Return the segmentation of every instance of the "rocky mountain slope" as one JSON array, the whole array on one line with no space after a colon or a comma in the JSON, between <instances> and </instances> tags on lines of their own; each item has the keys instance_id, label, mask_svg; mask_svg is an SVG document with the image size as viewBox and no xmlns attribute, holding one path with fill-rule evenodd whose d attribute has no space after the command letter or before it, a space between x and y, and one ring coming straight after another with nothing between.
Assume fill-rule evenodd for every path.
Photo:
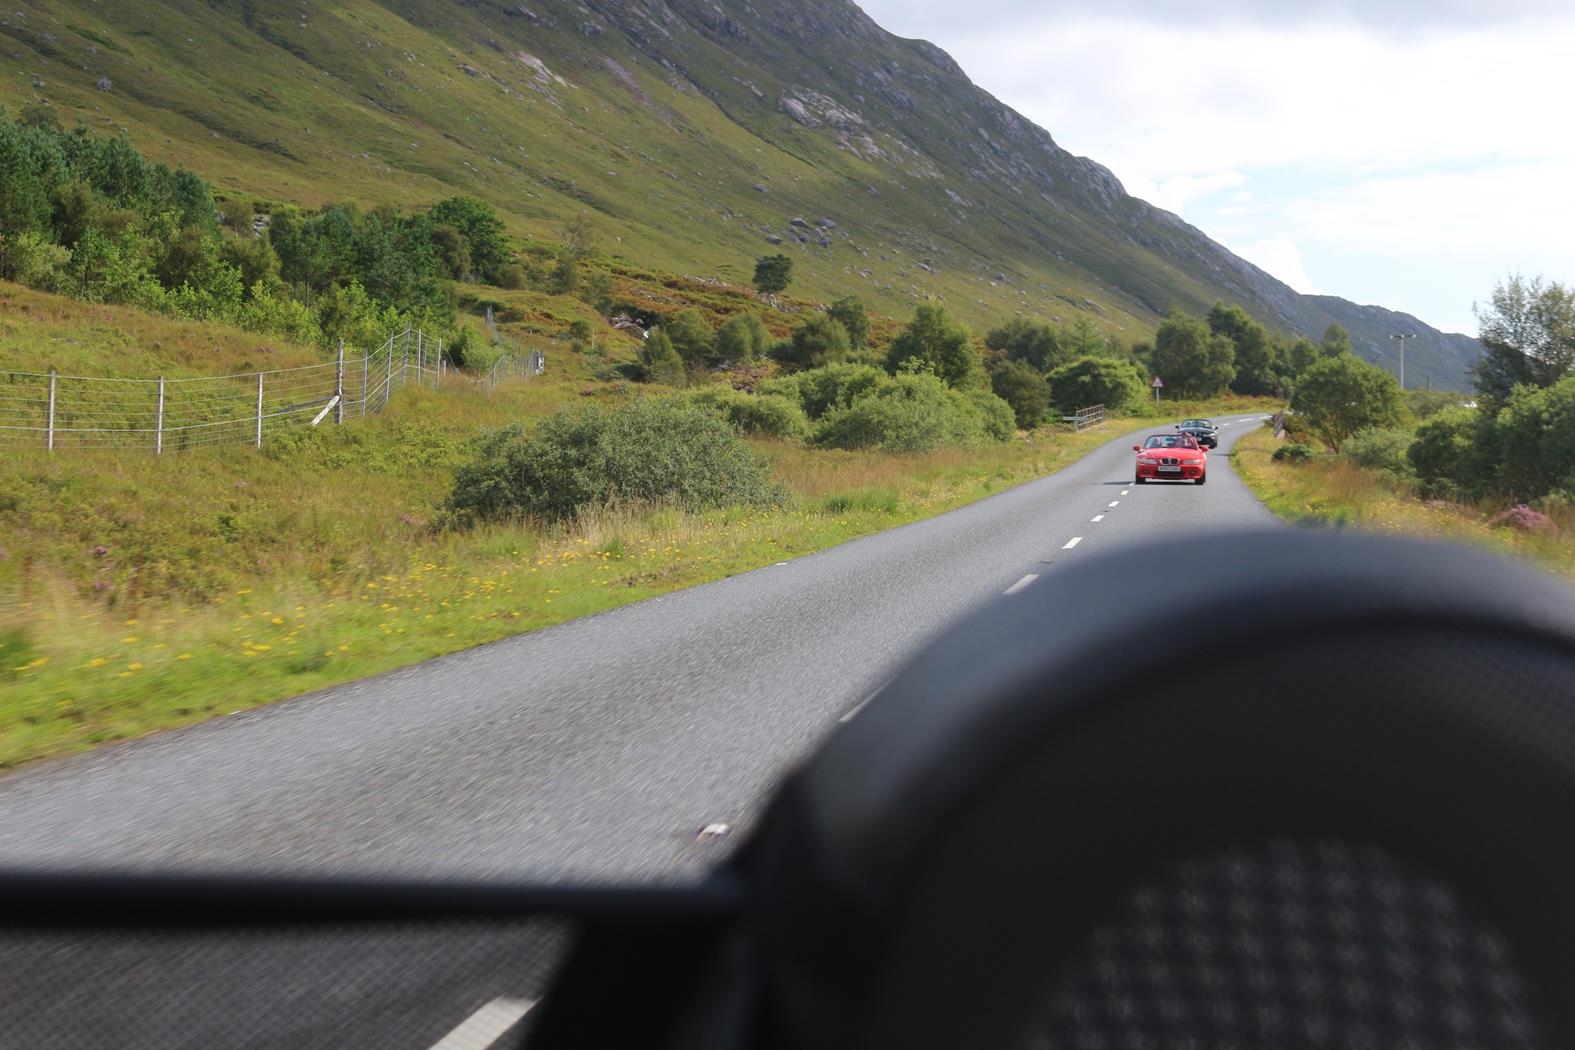
<instances>
[{"instance_id":1,"label":"rocky mountain slope","mask_svg":"<svg viewBox=\"0 0 1575 1050\"><path fill-rule=\"evenodd\" d=\"M342 198L417 203L464 190L492 199L523 233L550 240L557 224L578 211L591 215L613 251L643 265L744 281L755 256L778 245L799 259L797 290L825 298L851 290L894 313L932 295L980 326L1017 312L1069 320L1081 314L1128 340L1145 336L1171 306L1203 311L1216 299L1239 301L1268 324L1317 338L1333 320L1348 326L1360 353L1387 361L1393 317L1335 299L1301 296L1176 217L1128 195L1106 168L1059 148L1050 135L975 86L943 50L888 34L847 0L352 0L332 5L282 0L15 0L0 17L0 49L9 59L0 100L14 108L42 102L98 128L126 127L144 151L201 170L237 196L311 203ZM1414 343L1406 361L1413 384L1462 387L1475 342L1419 329L1437 349Z\"/></svg>"}]
</instances>

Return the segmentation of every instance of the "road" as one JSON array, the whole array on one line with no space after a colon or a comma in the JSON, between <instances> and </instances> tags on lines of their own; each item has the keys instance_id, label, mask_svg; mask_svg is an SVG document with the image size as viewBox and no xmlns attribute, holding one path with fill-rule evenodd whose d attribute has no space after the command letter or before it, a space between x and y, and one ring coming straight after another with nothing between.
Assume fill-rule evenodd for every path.
<instances>
[{"instance_id":1,"label":"road","mask_svg":"<svg viewBox=\"0 0 1575 1050\"><path fill-rule=\"evenodd\" d=\"M23 771L0 781L0 863L10 865L466 876L569 880L687 880L720 855L735 836L696 836L708 824L746 827L771 783L878 690L908 655L959 615L1015 589L1055 586L1055 566L1176 530L1192 532L1274 520L1236 478L1224 454L1210 455L1210 484L1132 485L1132 443L1144 431L1114 439L1063 471L960 509L785 563L273 706ZM438 1014L391 1029L385 1016L347 1042L342 1023L320 1045L429 1046L486 1002L527 996L534 988L481 981L455 991ZM225 1031L254 1015L261 1028L241 1041L210 1030L189 1043L162 1020L158 1046L307 1046L325 1022L231 1002ZM1221 453L1260 419L1233 416L1221 431ZM110 999L137 1000L121 976ZM74 1045L99 1045L78 1029Z\"/></svg>"}]
</instances>

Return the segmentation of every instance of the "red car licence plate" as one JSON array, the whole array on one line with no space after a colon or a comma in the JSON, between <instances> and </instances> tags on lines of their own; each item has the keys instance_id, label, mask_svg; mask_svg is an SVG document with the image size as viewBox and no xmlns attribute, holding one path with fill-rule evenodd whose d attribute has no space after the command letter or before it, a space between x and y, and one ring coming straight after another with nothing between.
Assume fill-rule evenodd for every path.
<instances>
[{"instance_id":1,"label":"red car licence plate","mask_svg":"<svg viewBox=\"0 0 1575 1050\"><path fill-rule=\"evenodd\" d=\"M1162 465L1157 468L1160 473L1180 473L1182 468L1178 465Z\"/></svg>"}]
</instances>

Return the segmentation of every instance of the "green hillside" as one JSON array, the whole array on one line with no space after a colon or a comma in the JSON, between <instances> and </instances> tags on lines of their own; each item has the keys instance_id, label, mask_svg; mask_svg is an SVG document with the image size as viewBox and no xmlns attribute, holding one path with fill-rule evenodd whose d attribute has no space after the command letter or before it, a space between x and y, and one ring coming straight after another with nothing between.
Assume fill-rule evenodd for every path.
<instances>
[{"instance_id":1,"label":"green hillside","mask_svg":"<svg viewBox=\"0 0 1575 1050\"><path fill-rule=\"evenodd\" d=\"M635 267L745 283L755 257L778 243L798 261L795 292L825 301L851 290L895 317L931 295L979 327L1017 312L1070 322L1081 316L1127 341L1144 338L1172 306L1200 312L1217 299L1241 302L1270 325L1317 338L1332 320L1347 324L1358 352L1376 361L1390 353L1385 318L1297 294L1177 219L1127 195L1107 170L1058 148L1049 135L972 85L951 59L930 44L893 38L844 0L629 3L355 0L331 6L228 0L22 0L0 19L11 75L0 82L0 103L14 112L41 105L100 130L128 129L143 153L211 177L227 210L267 213L278 203L424 204L462 192L483 197L498 207L515 234L547 243L570 216L588 215L609 254ZM1415 384L1462 387L1474 343L1465 340L1448 358L1427 355L1407 369Z\"/></svg>"}]
</instances>

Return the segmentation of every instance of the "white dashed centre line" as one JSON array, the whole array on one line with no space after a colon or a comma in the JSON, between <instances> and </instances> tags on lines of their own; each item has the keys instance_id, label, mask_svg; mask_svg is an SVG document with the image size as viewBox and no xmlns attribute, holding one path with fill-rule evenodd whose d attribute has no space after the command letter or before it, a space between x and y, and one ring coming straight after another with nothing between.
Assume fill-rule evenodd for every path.
<instances>
[{"instance_id":1,"label":"white dashed centre line","mask_svg":"<svg viewBox=\"0 0 1575 1050\"><path fill-rule=\"evenodd\" d=\"M1038 574L1029 574L1024 576L1010 587L1003 592L1004 595L1013 595L1024 589L1038 579Z\"/></svg>"},{"instance_id":2,"label":"white dashed centre line","mask_svg":"<svg viewBox=\"0 0 1575 1050\"><path fill-rule=\"evenodd\" d=\"M1109 508L1116 508L1119 504L1119 500L1114 500L1116 501L1111 501L1108 505Z\"/></svg>"},{"instance_id":3,"label":"white dashed centre line","mask_svg":"<svg viewBox=\"0 0 1575 1050\"><path fill-rule=\"evenodd\" d=\"M432 1047L431 1050L488 1050L535 1006L535 1000L499 998L487 1003Z\"/></svg>"},{"instance_id":4,"label":"white dashed centre line","mask_svg":"<svg viewBox=\"0 0 1575 1050\"><path fill-rule=\"evenodd\" d=\"M1105 518L1106 514L1100 514L1095 516L1091 520L1091 522L1096 523L1101 522Z\"/></svg>"},{"instance_id":5,"label":"white dashed centre line","mask_svg":"<svg viewBox=\"0 0 1575 1050\"><path fill-rule=\"evenodd\" d=\"M1062 549L1069 550L1076 547L1081 541L1083 537L1074 537L1064 544Z\"/></svg>"},{"instance_id":6,"label":"white dashed centre line","mask_svg":"<svg viewBox=\"0 0 1575 1050\"><path fill-rule=\"evenodd\" d=\"M1130 490L1121 490L1123 491L1119 494L1122 496L1126 496L1129 494Z\"/></svg>"}]
</instances>

